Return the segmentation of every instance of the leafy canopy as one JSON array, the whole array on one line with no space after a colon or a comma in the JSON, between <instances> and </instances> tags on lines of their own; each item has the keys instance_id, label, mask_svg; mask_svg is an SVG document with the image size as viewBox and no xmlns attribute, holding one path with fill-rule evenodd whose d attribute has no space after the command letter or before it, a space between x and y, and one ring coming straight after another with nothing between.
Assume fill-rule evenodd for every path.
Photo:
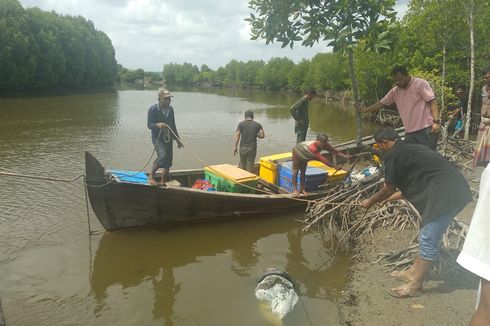
<instances>
[{"instance_id":1,"label":"leafy canopy","mask_svg":"<svg viewBox=\"0 0 490 326\"><path fill-rule=\"evenodd\" d=\"M350 50L360 42L365 48L380 52L390 49L395 40L396 20L396 14L394 10L395 0L249 0L249 7L256 13L251 13L249 18L244 19L251 24L251 40L265 39L267 45L275 40L282 42L282 47L290 46L292 49L294 42L300 42L304 46L312 46L315 42L324 41L329 41L328 45L333 47L334 52Z\"/></svg>"}]
</instances>

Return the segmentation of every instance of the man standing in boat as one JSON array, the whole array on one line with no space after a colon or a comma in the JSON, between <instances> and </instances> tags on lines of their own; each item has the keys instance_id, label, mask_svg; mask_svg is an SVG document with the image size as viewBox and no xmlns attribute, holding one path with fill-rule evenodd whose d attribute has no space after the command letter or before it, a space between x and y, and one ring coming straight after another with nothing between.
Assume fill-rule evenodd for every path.
<instances>
[{"instance_id":1,"label":"man standing in boat","mask_svg":"<svg viewBox=\"0 0 490 326\"><path fill-rule=\"evenodd\" d=\"M265 134L262 125L254 121L254 115L251 110L247 110L244 115L245 119L238 124L235 135L234 148L233 155L235 156L238 151L238 144L240 140L240 144L239 152L240 160L239 167L253 173L253 168L255 163L255 159L257 150L257 138L264 138Z\"/></svg>"},{"instance_id":2,"label":"man standing in boat","mask_svg":"<svg viewBox=\"0 0 490 326\"><path fill-rule=\"evenodd\" d=\"M314 88L306 88L304 92L304 96L291 106L290 111L291 114L295 120L295 132L297 136L297 140L296 143L299 143L305 141L309 124L309 113L308 115L309 102L315 97L317 92Z\"/></svg>"},{"instance_id":3,"label":"man standing in boat","mask_svg":"<svg viewBox=\"0 0 490 326\"><path fill-rule=\"evenodd\" d=\"M421 144L435 150L437 145L437 140L440 129L441 122L434 92L426 80L419 78L411 77L405 67L401 66L397 66L392 69L392 75L395 85L380 101L366 108L360 110L361 113L375 112L385 107L395 104L399 113L405 129L405 141L409 143Z\"/></svg>"},{"instance_id":4,"label":"man standing in boat","mask_svg":"<svg viewBox=\"0 0 490 326\"><path fill-rule=\"evenodd\" d=\"M174 110L172 106L170 105L172 96L169 90L161 87L158 91L158 103L149 108L148 113L147 127L151 130L152 143L153 143L158 156L154 162L149 177L149 183L152 185L157 185L158 183L155 178L155 174L158 168L162 168L161 184L164 186L169 177L169 170L172 165L173 155L173 140L176 140L179 148L183 147L178 134L175 122Z\"/></svg>"}]
</instances>

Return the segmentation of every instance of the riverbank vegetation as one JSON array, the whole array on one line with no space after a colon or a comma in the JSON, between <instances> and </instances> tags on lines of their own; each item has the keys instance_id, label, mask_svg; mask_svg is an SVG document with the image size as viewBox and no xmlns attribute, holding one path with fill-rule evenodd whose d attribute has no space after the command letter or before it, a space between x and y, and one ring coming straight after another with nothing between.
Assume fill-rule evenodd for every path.
<instances>
[{"instance_id":1,"label":"riverbank vegetation","mask_svg":"<svg viewBox=\"0 0 490 326\"><path fill-rule=\"evenodd\" d=\"M52 89L87 89L112 86L116 78L117 66L114 49L110 40L106 34L96 29L92 22L80 16L62 16L52 12L46 12L36 8L24 9L18 0L0 0L0 91L6 91Z\"/></svg>"},{"instance_id":2,"label":"riverbank vegetation","mask_svg":"<svg viewBox=\"0 0 490 326\"><path fill-rule=\"evenodd\" d=\"M406 65L413 75L428 79L433 85L439 97L444 94L447 100L451 98L451 88L460 84L469 86L471 55L470 46L469 3L473 1L475 56L475 69L478 75L479 69L490 64L490 45L486 31L487 22L490 21L490 6L487 1L479 0L456 1L412 0L403 19L390 22L391 29L388 34L379 33L376 37L377 44L372 46L370 51L365 51L365 44L374 38L368 33L349 46L353 53L355 74L358 82L360 99L364 102L369 103L380 100L392 85L390 71L393 66L399 64ZM352 82L349 75L349 63L345 50L332 53L320 53L311 59L295 63L287 58L273 58L266 62L261 60L252 60L245 62L233 60L214 71L205 65L198 67L190 63L171 63L163 65L163 75L167 84L204 85L223 87L248 87L269 89L298 91L308 86L336 92L352 90ZM389 33L391 38L382 42ZM274 39L282 44L284 39ZM301 36L299 32L296 37Z\"/></svg>"}]
</instances>

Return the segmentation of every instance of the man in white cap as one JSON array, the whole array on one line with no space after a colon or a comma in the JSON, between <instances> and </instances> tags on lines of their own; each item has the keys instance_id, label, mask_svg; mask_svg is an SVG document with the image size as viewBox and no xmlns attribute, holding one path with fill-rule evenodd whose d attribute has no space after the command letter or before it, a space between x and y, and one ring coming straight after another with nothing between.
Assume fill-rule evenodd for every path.
<instances>
[{"instance_id":1,"label":"man in white cap","mask_svg":"<svg viewBox=\"0 0 490 326\"><path fill-rule=\"evenodd\" d=\"M152 185L157 185L158 183L154 177L158 168L162 168L161 184L164 186L169 177L169 170L172 165L173 153L173 140L176 140L179 148L183 148L183 145L178 134L175 122L174 110L172 106L170 105L172 96L169 90L161 87L158 91L158 103L150 107L148 111L147 127L151 130L152 142L153 143L158 156L154 162L149 177L149 183Z\"/></svg>"}]
</instances>

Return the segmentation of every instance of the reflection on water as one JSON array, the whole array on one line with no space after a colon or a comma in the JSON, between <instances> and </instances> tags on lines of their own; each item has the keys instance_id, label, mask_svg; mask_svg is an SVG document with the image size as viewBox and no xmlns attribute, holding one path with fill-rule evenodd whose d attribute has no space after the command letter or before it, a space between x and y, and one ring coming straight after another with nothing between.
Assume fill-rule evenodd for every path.
<instances>
[{"instance_id":1,"label":"reflection on water","mask_svg":"<svg viewBox=\"0 0 490 326\"><path fill-rule=\"evenodd\" d=\"M301 302L286 320L287 325L303 325L309 316L318 324L336 324L337 315L333 300L344 284L347 259L340 259L324 271L301 278L329 259L322 236L314 233L303 235L293 218L302 219L302 214L291 217L217 223L165 230L151 230L114 233L92 238L92 253L88 242L84 194L82 183L64 184L0 177L0 294L7 319L10 325L138 325L142 324L209 325L261 325L266 324L254 297L255 279L266 267L283 268L299 281ZM0 100L0 170L34 175L71 178L84 172L83 152L89 150L108 168L139 170L148 162L153 149L146 123L148 107L156 102L156 91L124 91ZM232 154L234 129L247 109L253 109L257 121L264 126L267 138L259 141L258 157L291 150L295 140L293 120L289 116L289 107L299 96L253 90L223 90L213 93L176 91L172 103L175 109L177 126L186 148L175 151L174 168L194 168L209 164L238 162ZM355 137L354 117L351 110L325 103L319 98L310 104L311 128L307 138L314 139L318 131L327 131L335 144ZM91 212L93 228L100 227Z\"/></svg>"},{"instance_id":2,"label":"reflection on water","mask_svg":"<svg viewBox=\"0 0 490 326\"><path fill-rule=\"evenodd\" d=\"M224 223L215 223L168 230L122 232L104 235L98 244L90 277L90 285L96 302L94 309L98 322L110 320L116 312L122 320L141 314L130 309L133 301L148 307L138 318L140 323L163 320L165 325L176 325L188 323L191 318L201 325L268 325L258 308L259 304L254 297L255 281L262 271L271 266L285 269L298 283L298 291L306 307L297 306L291 315L285 321L285 325L306 325L309 317L323 325L336 320L336 309L326 301L337 295L345 284L346 258L339 255L336 265L315 269L329 259L327 245L319 235L302 235L300 224L287 217L282 216L268 219L240 220ZM306 304L316 299L324 300L324 309L317 310L315 305ZM114 302L114 296L121 298ZM331 277L342 274L341 278Z\"/></svg>"}]
</instances>

